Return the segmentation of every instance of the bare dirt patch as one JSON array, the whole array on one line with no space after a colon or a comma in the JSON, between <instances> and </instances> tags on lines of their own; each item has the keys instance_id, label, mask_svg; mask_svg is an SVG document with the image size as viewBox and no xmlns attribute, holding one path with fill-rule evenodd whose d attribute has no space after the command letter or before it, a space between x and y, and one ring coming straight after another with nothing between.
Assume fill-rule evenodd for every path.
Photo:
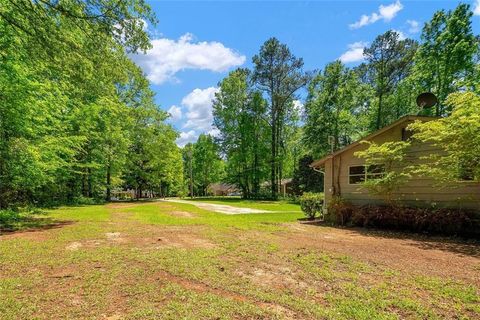
<instances>
[{"instance_id":1,"label":"bare dirt patch","mask_svg":"<svg viewBox=\"0 0 480 320\"><path fill-rule=\"evenodd\" d=\"M119 209L130 208L135 207L142 204L143 203L139 203L127 202L125 203L111 203L106 205L107 208L112 209Z\"/></svg>"},{"instance_id":2,"label":"bare dirt patch","mask_svg":"<svg viewBox=\"0 0 480 320\"><path fill-rule=\"evenodd\" d=\"M197 248L212 249L216 247L216 245L210 241L197 235L193 234L174 234L168 233L170 234L162 234L162 236L158 237L156 241L157 241L155 248L160 249L168 247L187 248Z\"/></svg>"},{"instance_id":3,"label":"bare dirt patch","mask_svg":"<svg viewBox=\"0 0 480 320\"><path fill-rule=\"evenodd\" d=\"M246 270L238 271L238 275L248 279L252 281L256 285L269 288L282 289L301 290L307 288L308 286L305 282L296 280L294 277L294 273L289 267L270 264L262 264L250 270Z\"/></svg>"},{"instance_id":4,"label":"bare dirt patch","mask_svg":"<svg viewBox=\"0 0 480 320\"><path fill-rule=\"evenodd\" d=\"M126 239L122 237L120 232L109 232L104 234L106 235L108 241L113 242L119 243L126 242Z\"/></svg>"},{"instance_id":5,"label":"bare dirt patch","mask_svg":"<svg viewBox=\"0 0 480 320\"><path fill-rule=\"evenodd\" d=\"M0 228L0 241L3 240L18 238L22 238L32 240L37 240L42 241L49 237L51 234L46 231L53 229L59 229L74 224L74 221L65 221L55 220L48 218L35 218L31 219L32 223L27 223L19 229L4 229Z\"/></svg>"},{"instance_id":6,"label":"bare dirt patch","mask_svg":"<svg viewBox=\"0 0 480 320\"><path fill-rule=\"evenodd\" d=\"M73 243L69 243L66 247L65 246L66 250L72 251L76 251L82 247L83 247L82 243L78 242L71 242Z\"/></svg>"},{"instance_id":7,"label":"bare dirt patch","mask_svg":"<svg viewBox=\"0 0 480 320\"><path fill-rule=\"evenodd\" d=\"M171 211L167 213L173 216L184 218L194 218L197 216L194 214L189 212L183 211Z\"/></svg>"},{"instance_id":8,"label":"bare dirt patch","mask_svg":"<svg viewBox=\"0 0 480 320\"><path fill-rule=\"evenodd\" d=\"M290 231L277 234L277 242L285 249L292 249L315 248L327 252L333 252L354 257L372 264L394 269L400 272L405 272L430 276L436 276L470 281L474 280L476 284L480 284L480 271L476 267L479 263L480 245L476 243L467 243L450 239L432 238L423 238L418 236L391 232L387 233L362 229L343 229L295 224L290 224Z\"/></svg>"}]
</instances>

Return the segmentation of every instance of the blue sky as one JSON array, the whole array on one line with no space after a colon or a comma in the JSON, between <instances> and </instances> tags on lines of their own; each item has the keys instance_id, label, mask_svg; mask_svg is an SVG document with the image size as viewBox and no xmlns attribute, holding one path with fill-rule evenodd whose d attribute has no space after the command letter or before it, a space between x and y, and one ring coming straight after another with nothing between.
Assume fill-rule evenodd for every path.
<instances>
[{"instance_id":1,"label":"blue sky","mask_svg":"<svg viewBox=\"0 0 480 320\"><path fill-rule=\"evenodd\" d=\"M134 60L140 65L151 82L158 104L172 115L170 121L181 134L177 142L181 147L187 142L195 141L201 132L216 132L211 126L211 100L217 89L217 83L236 67L252 67L251 59L258 51L263 42L273 36L286 43L295 55L304 59L306 70L322 69L326 63L341 58L349 67L361 62L361 52L376 36L390 29L398 30L402 36L418 39L424 22L428 21L436 10L454 8L460 1L402 1L398 0L382 1L298 1L291 2L209 1L159 1L149 0L160 22L155 26L147 26L152 38L153 49L145 55L134 56ZM480 34L480 0L464 1L472 4L475 14L473 21L474 31Z\"/></svg>"}]
</instances>

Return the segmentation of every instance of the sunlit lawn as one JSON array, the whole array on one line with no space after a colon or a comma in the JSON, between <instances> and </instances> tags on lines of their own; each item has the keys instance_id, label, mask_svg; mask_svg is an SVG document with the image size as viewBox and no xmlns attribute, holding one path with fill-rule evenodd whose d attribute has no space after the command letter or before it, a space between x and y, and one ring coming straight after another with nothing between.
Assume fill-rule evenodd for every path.
<instances>
[{"instance_id":1,"label":"sunlit lawn","mask_svg":"<svg viewBox=\"0 0 480 320\"><path fill-rule=\"evenodd\" d=\"M450 318L479 319L480 306L478 282L452 276L447 278L397 269L387 265L329 249L323 249L321 240L342 235L344 231L325 227L301 225L297 220L303 216L297 205L286 203L254 203L251 207L285 211L265 214L227 215L206 211L189 204L149 202L59 208L40 218L69 222L39 231L11 233L0 235L0 319L324 319L433 319ZM475 268L480 276L480 264L464 266L469 273ZM250 202L238 200L234 205L247 206Z\"/></svg>"},{"instance_id":2,"label":"sunlit lawn","mask_svg":"<svg viewBox=\"0 0 480 320\"><path fill-rule=\"evenodd\" d=\"M192 199L186 197L186 200L196 201L209 203L227 205L243 208L250 208L273 211L296 212L301 212L299 205L292 202L288 200L275 201L261 200L263 201L255 200L247 200L231 196L233 197L199 197Z\"/></svg>"}]
</instances>

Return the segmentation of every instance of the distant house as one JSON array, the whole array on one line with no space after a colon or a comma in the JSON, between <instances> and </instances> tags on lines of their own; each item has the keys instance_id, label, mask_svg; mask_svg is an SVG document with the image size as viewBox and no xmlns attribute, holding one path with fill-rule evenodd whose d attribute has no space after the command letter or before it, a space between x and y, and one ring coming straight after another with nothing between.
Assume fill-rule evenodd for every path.
<instances>
[{"instance_id":1,"label":"distant house","mask_svg":"<svg viewBox=\"0 0 480 320\"><path fill-rule=\"evenodd\" d=\"M240 191L239 190L235 185L223 183L212 183L214 184L210 184L208 188L208 192L214 196L221 196L236 195L240 195Z\"/></svg>"},{"instance_id":2,"label":"distant house","mask_svg":"<svg viewBox=\"0 0 480 320\"><path fill-rule=\"evenodd\" d=\"M288 195L292 195L293 193L293 189L292 178L284 178L279 181L279 187L278 192L281 196L285 197ZM270 189L270 181L265 181L260 185L264 188Z\"/></svg>"},{"instance_id":3,"label":"distant house","mask_svg":"<svg viewBox=\"0 0 480 320\"><path fill-rule=\"evenodd\" d=\"M366 140L379 144L390 141L409 140L412 133L405 128L415 120L426 121L434 119L430 117L410 116L405 116L391 124L373 133L362 139L347 146L312 163L311 167L324 173L325 204L327 207L333 196L340 196L353 204L359 205L381 203L381 198L368 192L361 184L365 180L375 178L380 172L369 173L365 165L365 160L354 156L355 152L363 150L368 147L359 142ZM428 206L433 205L445 207L455 207L480 209L480 183L473 181L472 177L464 177L443 186L439 186L437 181L431 178L417 176L411 178L406 184L399 189L395 196L402 203L413 206ZM414 164L424 160L419 157L441 151L429 145L418 141L414 141L407 151L407 158Z\"/></svg>"},{"instance_id":4,"label":"distant house","mask_svg":"<svg viewBox=\"0 0 480 320\"><path fill-rule=\"evenodd\" d=\"M292 184L292 180L291 178L287 178L285 179L281 179L280 184L280 194L285 197L285 196L293 194Z\"/></svg>"}]
</instances>

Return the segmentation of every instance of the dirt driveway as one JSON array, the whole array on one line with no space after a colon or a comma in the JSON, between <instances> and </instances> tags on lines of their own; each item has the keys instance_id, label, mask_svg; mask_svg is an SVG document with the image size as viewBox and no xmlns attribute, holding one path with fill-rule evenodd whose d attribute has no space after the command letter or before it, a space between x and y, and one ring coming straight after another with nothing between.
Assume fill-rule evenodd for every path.
<instances>
[{"instance_id":1,"label":"dirt driveway","mask_svg":"<svg viewBox=\"0 0 480 320\"><path fill-rule=\"evenodd\" d=\"M229 205L222 205L196 201L191 201L175 199L167 199L159 201L173 202L178 203L191 204L196 206L202 209L215 212L231 215L242 214L250 214L267 213L271 213L272 211L263 210L259 209L245 208L234 207Z\"/></svg>"}]
</instances>

